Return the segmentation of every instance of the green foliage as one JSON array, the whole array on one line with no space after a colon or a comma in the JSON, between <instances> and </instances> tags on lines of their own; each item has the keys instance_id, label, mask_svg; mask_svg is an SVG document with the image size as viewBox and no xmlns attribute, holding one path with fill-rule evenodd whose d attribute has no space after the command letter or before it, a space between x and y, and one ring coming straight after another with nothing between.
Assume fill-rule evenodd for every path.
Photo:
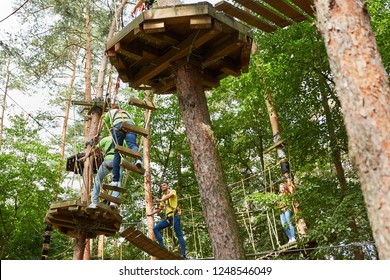
<instances>
[{"instance_id":1,"label":"green foliage","mask_svg":"<svg viewBox=\"0 0 390 280\"><path fill-rule=\"evenodd\" d=\"M360 187L348 156L348 141L338 100L324 45L314 26L309 23L300 23L270 34L256 33L255 40L260 52L251 57L249 72L237 77L229 77L221 81L221 86L207 93L207 100L220 155L239 223L241 236L247 253L270 251L276 245L271 242L269 223L276 224L278 240L282 243L286 240L279 221L279 204L291 204L291 200L298 201L301 212L295 214L294 219L304 218L309 228L308 235L299 242L314 241L319 247L306 258L354 259L355 248L361 248L367 259L376 258L374 246L342 247L352 243L369 243L373 240ZM1 60L2 73L11 70L11 87L24 89L31 93L49 89L54 107L63 109L68 91L70 74L77 49L81 47L77 64L77 75L71 99L84 100L85 32L85 1L57 0L34 0L25 6L26 12L20 15L26 26L15 39L11 38L1 49L0 57L11 59L11 69L6 69L5 58ZM0 168L2 175L0 179L1 223L0 259L40 259L44 216L53 197L53 193L73 195L60 186L59 157L48 152L47 145L38 136L38 129L30 126L21 117L16 117L11 128L6 130L3 152L0 156ZM152 113L151 146L153 198L161 195L156 183L167 179L178 192L183 209L182 225L190 258L212 257L212 248L205 224L190 152L180 114L177 95L157 97L158 109ZM274 143L264 100L268 95L278 115L282 138L288 140L286 148L298 191L287 198L264 192L266 188L282 179L275 150L265 155L263 151ZM145 229L143 176L126 174L126 191L121 209L124 227L134 225L140 229ZM95 83L113 10L105 1L94 1L91 5L93 83ZM389 68L389 6L387 0L367 1L378 45L387 73ZM68 129L66 154L72 154L82 151L84 147L83 128L83 113L78 108L74 123ZM71 259L73 242L65 236L54 231L49 255L50 259ZM341 189L334 170L334 156L331 152L339 148L348 189ZM122 259L143 259L149 257L125 241L120 246ZM114 237L106 243L106 258L118 258ZM136 125L143 126L144 111L124 106L133 115ZM47 111L36 118L53 126L61 126L61 121L51 119ZM142 99L146 94L121 89L119 94L125 101L131 93ZM175 239L166 237L168 247L177 250ZM325 115L324 102L330 106L330 116ZM331 144L330 133L335 133L336 145ZM286 258L300 259L304 256L297 254ZM14 65L18 65L18 71L14 71Z\"/></svg>"},{"instance_id":2,"label":"green foliage","mask_svg":"<svg viewBox=\"0 0 390 280\"><path fill-rule=\"evenodd\" d=\"M0 227L1 235L1 259L39 259L42 251L42 236L44 228L43 220L50 203L52 202L55 192L60 193L59 180L59 172L58 167L59 157L49 152L47 146L38 138L38 130L31 127L22 117L17 116L12 119L12 127L5 130L3 151L0 157L0 168L2 175L0 179L0 187L1 204L0 213L2 222Z\"/></svg>"}]
</instances>

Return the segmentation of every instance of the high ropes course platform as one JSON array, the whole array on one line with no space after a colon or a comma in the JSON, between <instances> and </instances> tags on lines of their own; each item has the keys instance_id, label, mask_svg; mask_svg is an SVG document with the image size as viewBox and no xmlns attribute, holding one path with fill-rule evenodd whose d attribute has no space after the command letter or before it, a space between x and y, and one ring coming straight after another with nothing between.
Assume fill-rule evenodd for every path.
<instances>
[{"instance_id":1,"label":"high ropes course platform","mask_svg":"<svg viewBox=\"0 0 390 280\"><path fill-rule=\"evenodd\" d=\"M110 39L106 44L106 49L110 62L116 69L121 80L134 89L149 89L158 94L167 94L176 92L175 73L179 66L189 62L202 68L201 82L205 90L218 87L221 79L230 75L237 76L248 71L253 38L253 30L257 29L266 32L272 32L298 22L313 18L313 12L310 0L291 0L287 1L271 0L256 1L246 0L235 0L234 5L223 1L213 6L206 1L195 4L159 7L144 11ZM90 239L100 235L112 236L120 230L122 219L118 211L100 202L96 210L87 209L86 203L76 199L52 203L45 219L46 224L55 226L60 232L74 237L82 230ZM163 259L177 259L180 258L160 247L134 228L130 227L120 235L145 252ZM146 170L140 170L131 163L124 161L121 166L142 175ZM115 146L120 153L134 158L140 158L140 154ZM124 129L145 136L150 132L133 126ZM112 196L102 194L101 198L119 204ZM147 104L141 100L130 104L146 108ZM77 156L72 163L77 166ZM102 104L92 104L91 108Z\"/></svg>"}]
</instances>

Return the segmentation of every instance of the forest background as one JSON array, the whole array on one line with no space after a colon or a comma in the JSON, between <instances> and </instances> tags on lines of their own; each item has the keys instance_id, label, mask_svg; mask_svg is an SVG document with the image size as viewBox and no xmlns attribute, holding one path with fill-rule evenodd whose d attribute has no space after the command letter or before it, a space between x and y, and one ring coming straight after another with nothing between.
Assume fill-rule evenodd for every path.
<instances>
[{"instance_id":1,"label":"forest background","mask_svg":"<svg viewBox=\"0 0 390 280\"><path fill-rule=\"evenodd\" d=\"M348 154L348 142L339 101L322 39L312 22L304 22L270 34L255 30L255 41L260 51L251 57L249 72L237 77L229 77L221 81L221 86L207 93L207 100L220 155L238 219L246 252L252 254L270 251L274 246L268 222L275 218L278 239L281 244L287 242L278 220L278 212L274 195L263 193L270 184L282 180L275 153L262 153L274 143L264 96L271 94L273 105L279 117L282 138L288 142L288 154L297 189L294 195L300 204L301 214L308 226L308 235L300 239L300 243L315 242L316 246L307 254L303 249L294 254L276 256L281 259L378 259L359 183ZM2 108L0 150L0 259L37 259L41 258L45 215L56 193L60 200L80 197L81 176L65 171L64 164L66 158L84 150L84 113L81 106L72 106L65 142L61 139L67 99L84 100L86 89L85 9L88 1L60 0L32 0L27 1L13 1L15 9L25 4L15 15L21 27L0 34L0 91ZM167 180L178 190L183 211L182 225L190 258L207 258L212 256L210 241L202 213L192 161L181 118L176 94L156 97L158 108L152 115L151 159L152 163L151 173L155 197L159 195L156 185L160 180ZM97 0L90 2L92 46L92 95L95 90L99 67L112 18L117 15L119 29L130 21L131 0L122 16L114 14L118 3ZM145 229L143 177L125 173L127 193L121 207L124 228L130 225ZM386 0L369 0L368 6L373 28L385 68L389 74L390 3ZM148 259L145 254L117 236L106 240L103 259ZM72 259L73 239L54 231L48 259ZM15 93L30 96L42 95L49 104L40 110L21 105L12 98ZM118 97L122 103L132 96L143 99L146 92L135 91L121 82ZM142 126L144 121L144 111L127 108L134 114L137 125ZM178 245L172 237L167 244L172 251L178 250ZM106 78L115 81L117 75L114 69ZM64 155L60 154L61 142L65 145ZM96 254L96 239L92 252ZM112 90L105 84L105 91Z\"/></svg>"}]
</instances>

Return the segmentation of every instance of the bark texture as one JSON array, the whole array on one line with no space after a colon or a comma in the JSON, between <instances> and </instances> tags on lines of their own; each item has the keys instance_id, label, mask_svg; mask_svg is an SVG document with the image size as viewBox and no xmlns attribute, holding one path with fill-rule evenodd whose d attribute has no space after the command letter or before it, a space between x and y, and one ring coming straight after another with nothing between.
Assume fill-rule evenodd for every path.
<instances>
[{"instance_id":1,"label":"bark texture","mask_svg":"<svg viewBox=\"0 0 390 280\"><path fill-rule=\"evenodd\" d=\"M237 221L234 214L230 195L219 156L216 142L212 128L204 90L201 84L200 71L197 67L186 64L178 67L176 85L177 85L180 108L182 116L186 129L187 136L189 143L202 203L203 211L211 240L215 259L245 259L245 255L242 243L240 239Z\"/></svg>"},{"instance_id":2,"label":"bark texture","mask_svg":"<svg viewBox=\"0 0 390 280\"><path fill-rule=\"evenodd\" d=\"M317 26L323 37L330 63L331 69L335 78L336 88L343 111L344 119L349 139L349 152L358 174L364 196L373 233L380 259L390 259L390 123L390 90L387 76L385 72L372 30L368 13L363 0L315 0L318 21Z\"/></svg>"},{"instance_id":3,"label":"bark texture","mask_svg":"<svg viewBox=\"0 0 390 280\"><path fill-rule=\"evenodd\" d=\"M151 137L150 133L148 136L143 138L143 160L145 172L144 179L144 187L146 207L146 214L149 215L152 211L153 203L153 199L151 187L150 158ZM147 234L150 239L155 240L155 237L153 232L154 222L154 218L151 216L147 216L147 227L148 229ZM145 129L150 131L151 123L152 110L145 110ZM151 92L148 90L146 93L145 101L151 101ZM155 260L157 258L151 255L151 259Z\"/></svg>"}]
</instances>

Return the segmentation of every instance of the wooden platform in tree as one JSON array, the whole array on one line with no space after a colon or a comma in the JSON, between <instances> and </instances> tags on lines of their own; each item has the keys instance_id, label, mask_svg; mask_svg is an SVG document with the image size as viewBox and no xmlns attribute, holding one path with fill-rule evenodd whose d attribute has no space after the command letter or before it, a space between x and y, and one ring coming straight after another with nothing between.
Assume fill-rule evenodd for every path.
<instances>
[{"instance_id":1,"label":"wooden platform in tree","mask_svg":"<svg viewBox=\"0 0 390 280\"><path fill-rule=\"evenodd\" d=\"M201 68L202 72L202 84L205 90L219 86L219 81L229 75L237 76L248 71L250 54L253 37L253 33L250 28L226 14L219 12L208 1L195 4L153 8L142 13L106 43L106 48L110 61L116 68L122 81L128 82L130 86L137 89L145 85L149 86L157 93L172 93L176 91L175 72L179 65L190 63Z\"/></svg>"},{"instance_id":2,"label":"wooden platform in tree","mask_svg":"<svg viewBox=\"0 0 390 280\"><path fill-rule=\"evenodd\" d=\"M182 259L180 256L176 255L164 248L160 246L154 241L153 241L147 237L141 232L133 227L130 227L124 231L120 235L123 237L135 246L148 254L157 258L161 260L178 260Z\"/></svg>"},{"instance_id":3,"label":"wooden platform in tree","mask_svg":"<svg viewBox=\"0 0 390 280\"><path fill-rule=\"evenodd\" d=\"M249 25L257 28L265 32L272 32L276 30L290 25L296 22L300 22L314 17L314 11L312 7L312 0L283 0L285 1L277 0L263 0L262 2L250 0L234 0L235 5L222 1L215 4L216 9L239 19Z\"/></svg>"},{"instance_id":4,"label":"wooden platform in tree","mask_svg":"<svg viewBox=\"0 0 390 280\"><path fill-rule=\"evenodd\" d=\"M89 209L84 201L84 204L78 199L74 200L69 200L52 203L49 210L46 215L45 220L45 224L50 224L57 228L60 232L68 235L72 237L76 237L78 233L82 231L86 233L87 238L94 238L99 235L113 236L119 230L122 218L117 210L115 210L104 204L98 203L98 208L94 209Z\"/></svg>"}]
</instances>

